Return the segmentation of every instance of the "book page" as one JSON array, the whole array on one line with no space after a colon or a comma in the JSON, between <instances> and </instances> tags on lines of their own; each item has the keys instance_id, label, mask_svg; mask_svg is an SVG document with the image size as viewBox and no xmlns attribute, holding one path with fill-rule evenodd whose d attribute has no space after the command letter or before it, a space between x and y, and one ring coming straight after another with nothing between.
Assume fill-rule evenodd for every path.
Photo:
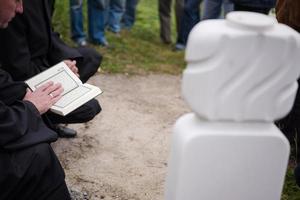
<instances>
[{"instance_id":1,"label":"book page","mask_svg":"<svg viewBox=\"0 0 300 200\"><path fill-rule=\"evenodd\" d=\"M82 96L92 90L90 89L92 88L85 87L84 85L80 85L82 86L79 86L75 89L72 90L67 93L65 93L63 97L57 102L54 104L55 106L63 108L67 106L78 98Z\"/></svg>"},{"instance_id":2,"label":"book page","mask_svg":"<svg viewBox=\"0 0 300 200\"><path fill-rule=\"evenodd\" d=\"M79 87L78 83L70 77L68 73L64 70L62 71L60 71L55 74L54 74L50 77L46 79L34 86L36 88L40 87L40 86L49 81L53 81L55 83L61 83L63 88L64 88L62 95L64 95L68 93L72 90L78 87Z\"/></svg>"}]
</instances>

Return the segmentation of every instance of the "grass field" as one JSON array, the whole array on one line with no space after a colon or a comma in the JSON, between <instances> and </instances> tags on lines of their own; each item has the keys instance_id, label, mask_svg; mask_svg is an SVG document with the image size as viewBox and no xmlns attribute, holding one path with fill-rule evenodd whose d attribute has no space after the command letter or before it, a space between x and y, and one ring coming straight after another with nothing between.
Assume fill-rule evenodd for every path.
<instances>
[{"instance_id":1,"label":"grass field","mask_svg":"<svg viewBox=\"0 0 300 200\"><path fill-rule=\"evenodd\" d=\"M136 74L159 73L180 74L184 68L185 64L183 60L184 56L183 52L171 52L172 46L168 45L164 45L160 42L159 35L159 29L157 7L157 0L140 0L138 7L136 24L131 31L123 31L120 38L116 37L112 34L108 32L107 37L110 43L114 45L115 48L111 49L106 49L99 47L93 46L103 54L104 58L102 66L102 71L106 73L121 73ZM69 0L60 0L56 2L56 10L53 23L56 31L60 32L62 34L62 38L70 45L74 45L70 39L69 6ZM293 176L292 168L290 167L287 173L285 185L282 200L300 200L300 190L296 185ZM175 33L173 36L173 41L175 41Z\"/></svg>"},{"instance_id":2,"label":"grass field","mask_svg":"<svg viewBox=\"0 0 300 200\"><path fill-rule=\"evenodd\" d=\"M156 0L141 0L138 7L136 24L131 31L121 31L121 37L115 37L115 35L109 32L106 33L108 40L114 47L113 49L105 49L100 47L94 46L97 49L104 55L104 60L102 66L102 70L109 73L118 73L141 74L150 72L155 73L160 73L179 74L185 66L183 59L184 55L182 52L173 52L170 45L164 45L160 43L159 34L159 28ZM54 18L54 22L55 30L61 33L64 40L71 44L72 44L70 38L68 2L67 0L56 1L56 10Z\"/></svg>"}]
</instances>

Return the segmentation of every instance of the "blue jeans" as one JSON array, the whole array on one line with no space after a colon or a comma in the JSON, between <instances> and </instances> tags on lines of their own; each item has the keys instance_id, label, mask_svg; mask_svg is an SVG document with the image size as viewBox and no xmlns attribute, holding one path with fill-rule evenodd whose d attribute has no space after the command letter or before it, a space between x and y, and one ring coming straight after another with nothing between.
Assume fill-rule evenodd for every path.
<instances>
[{"instance_id":1,"label":"blue jeans","mask_svg":"<svg viewBox=\"0 0 300 200\"><path fill-rule=\"evenodd\" d=\"M109 0L88 0L88 27L89 39L94 43L100 44L104 44L106 41L104 33L105 29L106 19L109 3ZM83 18L82 5L83 1L81 0L70 0L70 7L71 29L71 36L74 41L79 42L83 40L85 40L86 36L84 32L83 22Z\"/></svg>"},{"instance_id":2,"label":"blue jeans","mask_svg":"<svg viewBox=\"0 0 300 200\"><path fill-rule=\"evenodd\" d=\"M233 3L229 0L205 0L204 5L204 13L202 19L217 19L221 17L222 5L223 5L224 16L226 16L227 13L233 10Z\"/></svg>"},{"instance_id":3,"label":"blue jeans","mask_svg":"<svg viewBox=\"0 0 300 200\"><path fill-rule=\"evenodd\" d=\"M183 16L182 18L181 25L181 29L178 34L177 44L179 44L186 45L186 44L188 37L189 34L191 30L200 20L200 3L203 1L201 0L184 0Z\"/></svg>"},{"instance_id":4,"label":"blue jeans","mask_svg":"<svg viewBox=\"0 0 300 200\"><path fill-rule=\"evenodd\" d=\"M85 40L86 34L85 36L83 25L83 21L82 4L82 0L70 0L70 12L71 30L71 37L74 41L78 42L84 40Z\"/></svg>"},{"instance_id":5,"label":"blue jeans","mask_svg":"<svg viewBox=\"0 0 300 200\"><path fill-rule=\"evenodd\" d=\"M88 27L89 39L92 43L97 44L103 44L107 43L107 41L105 37L105 28L107 20L109 5L109 0L88 0Z\"/></svg>"},{"instance_id":6,"label":"blue jeans","mask_svg":"<svg viewBox=\"0 0 300 200\"><path fill-rule=\"evenodd\" d=\"M126 5L125 12L122 19L122 26L127 29L129 29L134 25L136 16L136 8L138 1L139 0L126 0Z\"/></svg>"},{"instance_id":7,"label":"blue jeans","mask_svg":"<svg viewBox=\"0 0 300 200\"><path fill-rule=\"evenodd\" d=\"M125 11L125 8L126 0L110 0L109 10L108 23L108 27L112 32L116 33L120 32L121 28L121 20Z\"/></svg>"}]
</instances>

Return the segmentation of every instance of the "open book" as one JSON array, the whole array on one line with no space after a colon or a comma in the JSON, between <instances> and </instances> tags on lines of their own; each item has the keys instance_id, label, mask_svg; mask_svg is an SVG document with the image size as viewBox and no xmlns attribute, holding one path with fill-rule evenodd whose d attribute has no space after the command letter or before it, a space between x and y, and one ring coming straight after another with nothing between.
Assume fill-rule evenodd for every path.
<instances>
[{"instance_id":1,"label":"open book","mask_svg":"<svg viewBox=\"0 0 300 200\"><path fill-rule=\"evenodd\" d=\"M25 81L31 90L34 91L43 84L49 81L53 81L55 83L61 83L64 90L62 94L62 98L49 109L53 112L64 116L100 94L103 92L97 87L86 83L84 85L81 81L69 68L64 62L61 62L56 65Z\"/></svg>"}]
</instances>

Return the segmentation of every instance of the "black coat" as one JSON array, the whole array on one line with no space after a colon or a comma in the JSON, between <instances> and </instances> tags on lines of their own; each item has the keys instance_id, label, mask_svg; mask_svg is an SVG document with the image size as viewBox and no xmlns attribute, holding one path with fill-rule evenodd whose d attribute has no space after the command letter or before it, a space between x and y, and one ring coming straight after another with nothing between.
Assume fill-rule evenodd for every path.
<instances>
[{"instance_id":1,"label":"black coat","mask_svg":"<svg viewBox=\"0 0 300 200\"><path fill-rule=\"evenodd\" d=\"M80 78L85 83L97 70L100 64L102 58L100 54L93 49L87 48L73 48L68 46L60 39L58 34L54 32L51 27L51 16L52 0L31 0L29 1L24 1L23 4L24 13L15 17L6 29L0 30L0 59L4 70L10 73L15 81L24 81L28 79L53 65L65 59L76 59L79 70ZM49 127L53 128L53 124L60 123L78 123L85 122L92 119L95 115L99 113L101 109L99 103L95 100L90 101L65 117L58 116L50 112L44 118L48 126Z\"/></svg>"},{"instance_id":2,"label":"black coat","mask_svg":"<svg viewBox=\"0 0 300 200\"><path fill-rule=\"evenodd\" d=\"M2 62L2 67L11 74L14 80L23 81L37 74L51 66L65 59L77 59L78 62L83 58L81 54L77 49L69 47L60 39L58 34L52 31L51 24L51 0L32 0L28 1L24 1L23 4L24 14L19 14L12 20L7 28L0 31L0 59Z\"/></svg>"},{"instance_id":3,"label":"black coat","mask_svg":"<svg viewBox=\"0 0 300 200\"><path fill-rule=\"evenodd\" d=\"M22 100L26 90L26 85L22 82L13 82L8 73L0 69L0 185L1 191L0 196L0 200L15 199L70 199L69 194L64 179L64 172L58 160L49 143L57 140L57 134L47 127L35 106L31 102Z\"/></svg>"},{"instance_id":4,"label":"black coat","mask_svg":"<svg viewBox=\"0 0 300 200\"><path fill-rule=\"evenodd\" d=\"M30 146L40 143L44 142L49 143L55 141L57 138L57 134L53 131L47 127L35 106L30 102L26 101L22 101L26 91L26 85L22 82L14 82L11 78L8 73L0 69L0 150L10 150L12 151Z\"/></svg>"}]
</instances>

